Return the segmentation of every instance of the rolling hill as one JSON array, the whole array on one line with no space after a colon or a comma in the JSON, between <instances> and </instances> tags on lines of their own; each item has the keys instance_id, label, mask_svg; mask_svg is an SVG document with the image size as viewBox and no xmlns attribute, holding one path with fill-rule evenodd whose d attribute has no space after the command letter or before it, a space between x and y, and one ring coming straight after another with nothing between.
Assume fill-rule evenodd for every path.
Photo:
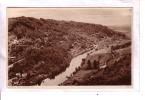
<instances>
[{"instance_id":1,"label":"rolling hill","mask_svg":"<svg viewBox=\"0 0 145 100\"><path fill-rule=\"evenodd\" d=\"M25 86L40 84L42 80L46 79L47 78L53 78L57 75L63 72L68 67L70 62L72 58L80 54L90 50L94 49L94 45L99 44L103 44L99 46L99 49L103 48L113 43L117 43L119 41L124 41L128 40L128 37L123 33L115 31L114 31L106 26L101 25L97 24L86 23L70 21L61 21L50 19L42 19L44 18L37 19L32 17L28 17L22 16L23 17L9 18L8 21L8 63L9 67L8 74L9 84L10 86L14 85ZM22 76L26 76L27 77L22 77Z\"/></svg>"}]
</instances>

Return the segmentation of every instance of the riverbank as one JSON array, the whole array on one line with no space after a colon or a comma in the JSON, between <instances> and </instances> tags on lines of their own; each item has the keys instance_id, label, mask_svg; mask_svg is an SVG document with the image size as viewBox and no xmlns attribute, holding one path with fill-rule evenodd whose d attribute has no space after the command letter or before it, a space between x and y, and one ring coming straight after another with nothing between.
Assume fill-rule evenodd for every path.
<instances>
[{"instance_id":1,"label":"riverbank","mask_svg":"<svg viewBox=\"0 0 145 100\"><path fill-rule=\"evenodd\" d=\"M22 77L23 75L24 74L28 76L29 71L26 73L24 72L24 73L22 73L23 74L18 76L18 77L14 77L9 80L9 83L8 83L10 87L11 85L19 85L19 86L22 86L22 85L36 85L37 83L38 85L51 85L52 84L52 85L59 85L61 82L65 81L67 78L66 77L70 75L69 73L71 73L72 74L75 71L76 68L74 68L74 64L73 65L71 63L72 62L75 63L79 61L79 64L77 63L76 67L79 67L77 65L80 65L83 58L85 58L86 57L88 51L90 51L91 49L86 49L79 52L77 54L74 54L74 56L71 57L70 59L71 62L70 62L70 64L68 64L68 66L65 67L61 67L61 69L58 70L55 70L54 66L53 69L52 69L51 70L49 69L49 73L43 73L41 74L41 73L39 73L41 71L37 72L33 69L33 71L35 71L35 73L31 73L31 75L30 76L33 76L29 78L26 77L26 76ZM54 78L56 81L57 79L60 80L60 79L63 79L62 81L61 81L58 84L54 81ZM66 70L69 70L68 72L69 72L67 75L64 76L62 73L64 73L65 71L67 72ZM42 66L42 64L43 62L39 63L36 65L37 67ZM10 69L9 70L11 70L11 67L13 69L13 67L15 67L15 64L12 65L10 65L10 67L9 67ZM70 70L68 69L68 67L72 66L73 68L71 69ZM74 58L76 58L77 60L73 61ZM79 59L77 58L78 56L82 56L82 57L79 57ZM19 62L21 64L22 61L21 62ZM19 67L22 66L20 65ZM20 73L18 73L19 75ZM59 76L60 74L61 76ZM50 81L52 81L51 83ZM18 65L18 62L17 65ZM45 82L45 81L47 81ZM52 83L52 82L54 82ZM23 59L24 60L24 59ZM80 60L80 61L79 60ZM60 67L59 67L60 68ZM48 71L47 71L48 72ZM37 74L36 73L37 73ZM33 74L33 75L32 75ZM61 75L62 74L62 75ZM64 78L64 79L63 78ZM49 81L49 82L48 81ZM45 84L46 83L46 84ZM47 84L48 83L48 84Z\"/></svg>"},{"instance_id":2,"label":"riverbank","mask_svg":"<svg viewBox=\"0 0 145 100\"><path fill-rule=\"evenodd\" d=\"M126 43L119 45L118 45L113 48L117 48L112 51L112 53L107 52L103 51L104 52L98 53L92 52L92 55L90 52L90 55L86 57L85 61L75 73L69 77L68 78L67 80L60 84L60 85L64 86L69 85L82 85L80 86L87 85L131 85L131 48L128 41ZM93 64L93 62L94 60L99 61L99 69L94 66L97 66ZM89 66L92 66L88 68L88 61L90 61L91 62Z\"/></svg>"},{"instance_id":3,"label":"riverbank","mask_svg":"<svg viewBox=\"0 0 145 100\"><path fill-rule=\"evenodd\" d=\"M82 59L86 58L87 54L91 51L85 50L88 52L82 53L82 52L78 54L78 56L73 57L69 65L64 72L60 73L61 74L56 75L54 79L46 78L48 79L43 80L41 86L50 86L51 85L56 86L60 84L66 80L67 80L68 76L71 76L76 70L77 69L79 68L79 65L81 65Z\"/></svg>"}]
</instances>

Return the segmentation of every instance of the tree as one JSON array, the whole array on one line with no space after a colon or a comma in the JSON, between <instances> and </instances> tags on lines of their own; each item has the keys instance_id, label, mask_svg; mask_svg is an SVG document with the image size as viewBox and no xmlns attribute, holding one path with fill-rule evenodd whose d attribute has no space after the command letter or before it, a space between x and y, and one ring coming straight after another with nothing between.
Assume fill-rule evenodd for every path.
<instances>
[{"instance_id":1,"label":"tree","mask_svg":"<svg viewBox=\"0 0 145 100\"><path fill-rule=\"evenodd\" d=\"M97 61L95 59L93 63L93 68L96 68L97 66Z\"/></svg>"},{"instance_id":2,"label":"tree","mask_svg":"<svg viewBox=\"0 0 145 100\"><path fill-rule=\"evenodd\" d=\"M38 79L38 85L40 86L42 82L41 78L39 81Z\"/></svg>"},{"instance_id":3,"label":"tree","mask_svg":"<svg viewBox=\"0 0 145 100\"><path fill-rule=\"evenodd\" d=\"M82 67L85 63L85 58L83 58L82 61L81 65Z\"/></svg>"},{"instance_id":4,"label":"tree","mask_svg":"<svg viewBox=\"0 0 145 100\"><path fill-rule=\"evenodd\" d=\"M99 69L99 61L94 60L93 64L93 68L95 68Z\"/></svg>"},{"instance_id":5,"label":"tree","mask_svg":"<svg viewBox=\"0 0 145 100\"><path fill-rule=\"evenodd\" d=\"M91 69L91 62L92 61L88 60L87 65L87 69Z\"/></svg>"}]
</instances>

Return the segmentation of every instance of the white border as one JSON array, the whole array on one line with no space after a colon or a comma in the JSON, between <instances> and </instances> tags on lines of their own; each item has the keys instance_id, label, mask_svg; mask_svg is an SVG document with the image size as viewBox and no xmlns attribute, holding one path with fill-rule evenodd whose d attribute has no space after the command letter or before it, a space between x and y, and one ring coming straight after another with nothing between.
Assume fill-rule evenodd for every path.
<instances>
[{"instance_id":1,"label":"white border","mask_svg":"<svg viewBox=\"0 0 145 100\"><path fill-rule=\"evenodd\" d=\"M2 83L1 86L3 91L8 91L6 92L15 91L27 91L28 89L8 89L6 86L6 81L3 81L6 79L5 70L6 62L4 61L8 61L6 59L6 44L7 44L5 39L6 37L6 30L4 30L6 26L6 7L133 7L134 9L134 14L133 21L134 19L133 30L134 34L133 35L134 46L135 58L136 58L133 62L134 66L136 66L136 68L137 69L133 70L134 76L134 84L133 89L106 89L97 89L99 90L91 89L71 89L67 90L53 89L29 89L30 92L31 91L87 91L91 92L96 91L104 91L115 92L117 91L125 93L125 91L130 93L131 91L136 93L140 91L139 84L139 14L138 16L139 10L139 4L138 0L133 0L131 1L133 2L127 2L130 1L132 0L124 0L121 1L126 1L126 3L122 2L120 1L122 0L105 0L105 2L102 2L102 0L77 0L79 1L75 0L48 0L44 2L42 1L44 0L39 0L36 2L33 0L15 0L7 1L7 0L4 2L2 2L1 9L2 17L0 21L2 22L1 27L2 25L2 31L0 35L0 37L2 40L1 44L0 44L2 48L2 52L0 52L0 53L3 57L4 58L2 62L1 61L2 66L1 71L2 74L0 75L4 75L4 76L0 78Z\"/></svg>"}]
</instances>

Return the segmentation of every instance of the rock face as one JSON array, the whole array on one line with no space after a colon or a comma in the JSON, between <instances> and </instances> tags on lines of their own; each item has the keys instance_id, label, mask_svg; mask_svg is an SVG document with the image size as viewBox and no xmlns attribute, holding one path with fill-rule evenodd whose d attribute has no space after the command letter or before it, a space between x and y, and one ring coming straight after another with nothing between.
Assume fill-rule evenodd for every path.
<instances>
[{"instance_id":1,"label":"rock face","mask_svg":"<svg viewBox=\"0 0 145 100\"><path fill-rule=\"evenodd\" d=\"M111 41L123 40L127 40L128 38L122 33L114 31L105 26L93 24L85 23L70 21L69 22L65 21L60 21L49 19L36 19L31 17L27 17L21 16L23 17L12 18L8 19L8 36L9 34L8 40L9 38L8 45L8 54L9 58L8 60L9 68L8 73L9 85L16 85L21 86L41 84L41 81L47 78L53 78L60 73L64 71L68 67L70 62L72 58L73 57L78 55L89 50L94 49L94 45L101 42L98 41L108 40ZM99 48L100 48L104 47L101 44ZM104 44L106 43L101 43Z\"/></svg>"}]
</instances>

